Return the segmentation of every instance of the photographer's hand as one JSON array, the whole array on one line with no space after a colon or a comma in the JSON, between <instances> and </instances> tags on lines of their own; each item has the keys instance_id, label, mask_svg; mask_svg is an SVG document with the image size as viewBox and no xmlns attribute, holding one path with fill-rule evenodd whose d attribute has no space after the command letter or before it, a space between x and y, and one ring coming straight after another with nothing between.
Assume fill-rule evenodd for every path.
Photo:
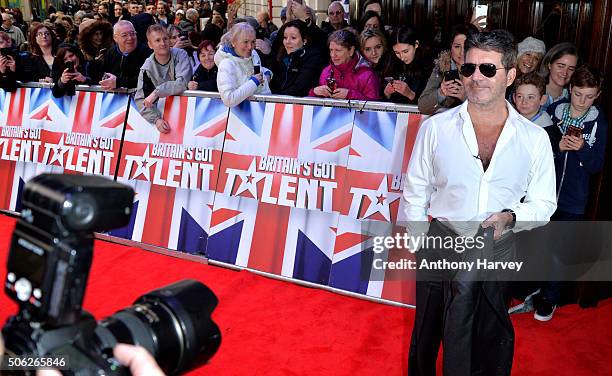
<instances>
[{"instance_id":1,"label":"photographer's hand","mask_svg":"<svg viewBox=\"0 0 612 376\"><path fill-rule=\"evenodd\" d=\"M145 349L143 347L125 344L117 344L114 349L114 357L123 365L129 367L130 371L133 376L164 376L163 372L160 368L151 354Z\"/></svg>"}]
</instances>

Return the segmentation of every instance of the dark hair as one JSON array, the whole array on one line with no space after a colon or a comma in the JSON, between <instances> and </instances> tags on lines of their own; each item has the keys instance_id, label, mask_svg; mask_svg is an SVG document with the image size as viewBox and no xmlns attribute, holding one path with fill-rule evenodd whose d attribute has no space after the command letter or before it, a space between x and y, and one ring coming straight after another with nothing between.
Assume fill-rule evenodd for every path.
<instances>
[{"instance_id":1,"label":"dark hair","mask_svg":"<svg viewBox=\"0 0 612 376\"><path fill-rule=\"evenodd\" d=\"M309 39L308 28L305 22L298 19L296 19L287 22L281 26L277 34L277 38L281 39L280 47L277 54L276 59L280 62L283 58L286 52L284 45L282 42L284 38L284 33L287 28L292 27L297 28L305 44Z\"/></svg>"},{"instance_id":2,"label":"dark hair","mask_svg":"<svg viewBox=\"0 0 612 376\"><path fill-rule=\"evenodd\" d=\"M465 41L464 50L464 56L467 56L468 51L473 48L480 49L486 51L494 51L502 54L501 64L508 70L515 67L517 60L517 44L515 39L511 33L505 30L499 29L488 32L484 32L476 34L470 34Z\"/></svg>"},{"instance_id":3,"label":"dark hair","mask_svg":"<svg viewBox=\"0 0 612 376\"><path fill-rule=\"evenodd\" d=\"M401 43L404 44L416 45L419 41L419 37L417 33L413 28L406 26L400 28L395 30L392 34L390 40L390 46Z\"/></svg>"},{"instance_id":4,"label":"dark hair","mask_svg":"<svg viewBox=\"0 0 612 376\"><path fill-rule=\"evenodd\" d=\"M357 52L359 49L359 43L357 35L351 31L344 29L334 31L328 38L327 45L328 43L328 47L332 41L348 49L354 47Z\"/></svg>"},{"instance_id":5,"label":"dark hair","mask_svg":"<svg viewBox=\"0 0 612 376\"><path fill-rule=\"evenodd\" d=\"M449 40L447 41L447 45L451 46L454 40L457 35L465 35L466 38L473 34L478 34L479 32L478 28L472 24L468 23L461 23L453 26L449 35Z\"/></svg>"},{"instance_id":6,"label":"dark hair","mask_svg":"<svg viewBox=\"0 0 612 376\"><path fill-rule=\"evenodd\" d=\"M383 76L394 76L400 67L407 78L412 78L424 75L426 70L429 70L429 64L425 64L422 54L422 46L419 39L419 36L413 28L405 26L394 31L391 37L390 44L390 48L397 44L408 44L413 46L420 45L415 52L414 60L409 64L405 64L392 52L390 52L390 57L383 72Z\"/></svg>"},{"instance_id":7,"label":"dark hair","mask_svg":"<svg viewBox=\"0 0 612 376\"><path fill-rule=\"evenodd\" d=\"M573 74L570 80L570 84L572 87L589 88L596 88L601 91L603 84L604 78L600 71L586 64L576 69Z\"/></svg>"},{"instance_id":8,"label":"dark hair","mask_svg":"<svg viewBox=\"0 0 612 376\"><path fill-rule=\"evenodd\" d=\"M207 47L212 47L214 51L216 48L216 44L214 41L208 40L204 40L198 45L197 50L198 59L201 51L209 48Z\"/></svg>"},{"instance_id":9,"label":"dark hair","mask_svg":"<svg viewBox=\"0 0 612 376\"><path fill-rule=\"evenodd\" d=\"M546 80L535 72L532 72L519 76L514 83L515 93L517 88L522 85L532 85L536 87L541 96L546 93Z\"/></svg>"},{"instance_id":10,"label":"dark hair","mask_svg":"<svg viewBox=\"0 0 612 376\"><path fill-rule=\"evenodd\" d=\"M377 12L372 11L368 11L363 14L363 15L359 21L358 25L360 29L360 31L363 31L365 27L366 22L370 19L373 18L377 18L379 22L381 29L382 27L383 29L384 25L382 18Z\"/></svg>"},{"instance_id":11,"label":"dark hair","mask_svg":"<svg viewBox=\"0 0 612 376\"><path fill-rule=\"evenodd\" d=\"M36 41L36 35L41 28L46 28L50 34L52 50L52 54L55 55L57 48L57 42L55 33L53 29L53 25L46 23L38 23L30 28L29 33L29 42L31 53L37 55L42 56L42 51L40 47Z\"/></svg>"},{"instance_id":12,"label":"dark hair","mask_svg":"<svg viewBox=\"0 0 612 376\"><path fill-rule=\"evenodd\" d=\"M566 55L577 56L577 66L580 65L580 58L576 46L572 43L567 42L563 42L555 45L549 49L542 59L540 66L539 74L543 77L548 77L549 71L548 65L553 63L557 60L561 58Z\"/></svg>"},{"instance_id":13,"label":"dark hair","mask_svg":"<svg viewBox=\"0 0 612 376\"><path fill-rule=\"evenodd\" d=\"M70 52L77 56L79 64L75 66L75 68L84 64L85 60L83 55L79 48L75 45L67 43L62 43L58 48L55 60L57 60L59 69L58 72L60 75L64 71L65 67L64 59L67 52Z\"/></svg>"},{"instance_id":14,"label":"dark hair","mask_svg":"<svg viewBox=\"0 0 612 376\"><path fill-rule=\"evenodd\" d=\"M362 7L362 11L366 9L369 5L374 4L379 4L382 10L382 1L380 0L366 0L363 5Z\"/></svg>"}]
</instances>

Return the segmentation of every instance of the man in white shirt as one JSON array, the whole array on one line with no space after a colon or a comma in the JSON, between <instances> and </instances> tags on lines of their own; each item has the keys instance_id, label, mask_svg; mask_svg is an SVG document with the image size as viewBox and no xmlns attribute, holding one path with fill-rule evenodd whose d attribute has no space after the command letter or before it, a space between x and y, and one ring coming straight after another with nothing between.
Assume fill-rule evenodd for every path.
<instances>
[{"instance_id":1,"label":"man in white shirt","mask_svg":"<svg viewBox=\"0 0 612 376\"><path fill-rule=\"evenodd\" d=\"M418 236L430 215L434 220L429 228L429 236L462 233L468 222L480 223L483 228L494 228L495 245L483 255L500 261L511 261L514 251L513 231L534 227L535 222L542 224L548 221L556 207L555 190L555 175L552 150L545 131L518 114L504 98L505 89L515 80L517 51L514 39L508 31L498 30L471 36L465 43L465 62L461 69L467 100L460 106L428 119L421 125L408 168L404 190L405 208L409 231ZM505 305L506 282L486 280L463 280L452 274L436 273L427 275L417 272L416 317L411 341L409 376L435 375L435 366L440 340L444 343L444 375L509 375L512 365L514 334ZM416 253L420 259L439 254L439 250L423 249ZM463 257L456 248L448 256Z\"/></svg>"}]
</instances>

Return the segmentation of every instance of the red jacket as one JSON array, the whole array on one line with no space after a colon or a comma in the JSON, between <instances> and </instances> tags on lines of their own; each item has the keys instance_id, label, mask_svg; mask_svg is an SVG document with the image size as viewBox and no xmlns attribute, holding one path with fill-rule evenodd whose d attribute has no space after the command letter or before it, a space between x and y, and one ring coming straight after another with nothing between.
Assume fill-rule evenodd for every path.
<instances>
[{"instance_id":1,"label":"red jacket","mask_svg":"<svg viewBox=\"0 0 612 376\"><path fill-rule=\"evenodd\" d=\"M349 89L346 99L369 100L376 100L380 99L379 86L380 88L379 79L376 74L370 66L365 64L358 64L359 60L359 56L356 52L352 59L345 63L338 66L331 64L324 68L319 79L319 85L326 85L332 68L334 72L334 78L337 83L337 88L345 88ZM316 96L314 89L310 89L309 96Z\"/></svg>"}]
</instances>

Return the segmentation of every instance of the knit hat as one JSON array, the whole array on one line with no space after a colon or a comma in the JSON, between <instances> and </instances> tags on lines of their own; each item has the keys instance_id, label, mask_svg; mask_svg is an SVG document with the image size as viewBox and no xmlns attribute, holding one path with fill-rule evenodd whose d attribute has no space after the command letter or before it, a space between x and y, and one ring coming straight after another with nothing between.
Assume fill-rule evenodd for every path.
<instances>
[{"instance_id":1,"label":"knit hat","mask_svg":"<svg viewBox=\"0 0 612 376\"><path fill-rule=\"evenodd\" d=\"M518 57L527 52L531 52L538 53L545 56L546 50L545 43L538 39L532 37L528 37L521 41L518 45Z\"/></svg>"}]
</instances>

